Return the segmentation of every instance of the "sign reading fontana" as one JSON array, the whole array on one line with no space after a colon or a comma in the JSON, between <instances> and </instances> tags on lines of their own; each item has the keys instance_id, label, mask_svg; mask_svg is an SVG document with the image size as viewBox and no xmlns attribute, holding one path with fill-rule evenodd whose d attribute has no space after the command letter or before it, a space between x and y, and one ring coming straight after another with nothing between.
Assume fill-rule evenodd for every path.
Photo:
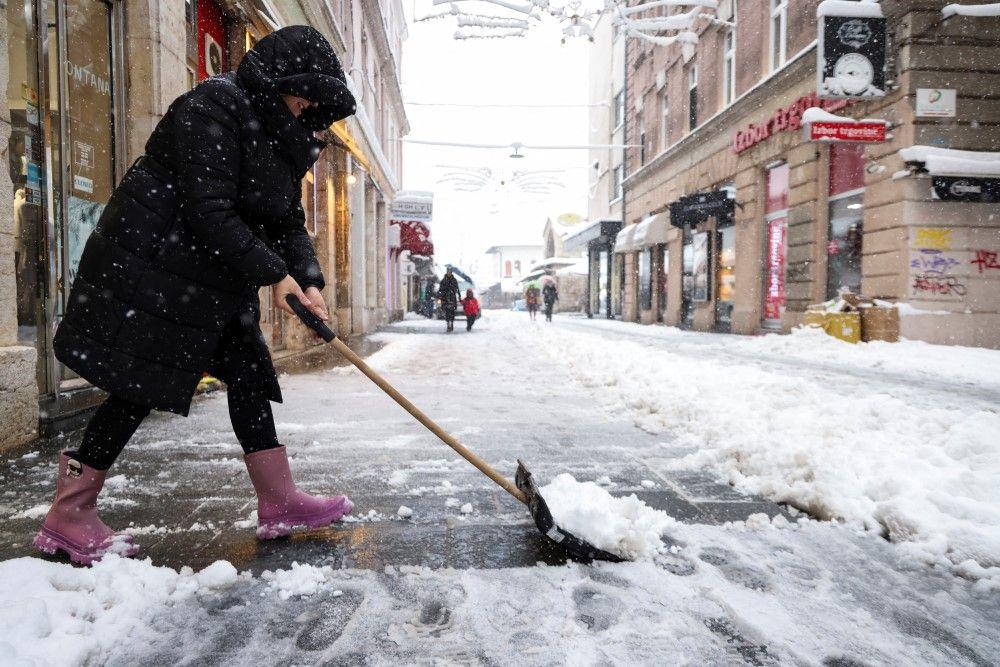
<instances>
[{"instance_id":1,"label":"sign reading fontana","mask_svg":"<svg viewBox=\"0 0 1000 667\"><path fill-rule=\"evenodd\" d=\"M825 141L867 143L884 142L886 138L886 125L882 122L856 122L848 119L842 122L828 121L816 121L809 124L809 141Z\"/></svg>"},{"instance_id":2,"label":"sign reading fontana","mask_svg":"<svg viewBox=\"0 0 1000 667\"><path fill-rule=\"evenodd\" d=\"M850 100L821 100L815 92L797 99L791 106L779 108L766 120L756 124L750 124L746 130L738 131L734 134L732 144L733 151L738 154L769 138L774 134L788 130L799 130L802 125L801 115L807 108L818 107L831 113L841 109L851 104Z\"/></svg>"}]
</instances>

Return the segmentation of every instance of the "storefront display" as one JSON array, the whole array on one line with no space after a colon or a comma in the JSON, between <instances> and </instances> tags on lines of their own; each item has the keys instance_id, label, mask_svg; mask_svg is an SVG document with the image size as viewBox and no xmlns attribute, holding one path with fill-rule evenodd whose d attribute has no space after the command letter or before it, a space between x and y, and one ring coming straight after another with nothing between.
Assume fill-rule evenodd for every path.
<instances>
[{"instance_id":1,"label":"storefront display","mask_svg":"<svg viewBox=\"0 0 1000 667\"><path fill-rule=\"evenodd\" d=\"M766 182L765 223L765 278L763 312L763 327L771 329L780 329L786 303L786 268L789 178L790 170L787 162L768 168Z\"/></svg>"},{"instance_id":2,"label":"storefront display","mask_svg":"<svg viewBox=\"0 0 1000 667\"><path fill-rule=\"evenodd\" d=\"M658 321L663 321L666 317L668 302L669 253L667 244L659 244L656 251L658 256L657 269L658 297Z\"/></svg>"},{"instance_id":3,"label":"storefront display","mask_svg":"<svg viewBox=\"0 0 1000 667\"><path fill-rule=\"evenodd\" d=\"M696 302L707 302L710 298L710 236L708 232L699 232L692 235L692 258L693 265L692 272L693 276L692 299Z\"/></svg>"},{"instance_id":4,"label":"storefront display","mask_svg":"<svg viewBox=\"0 0 1000 667\"><path fill-rule=\"evenodd\" d=\"M826 299L834 298L842 291L861 293L863 224L864 206L864 151L862 147L846 145L832 145L830 152L830 169L828 205L828 233L826 250L827 264Z\"/></svg>"},{"instance_id":5,"label":"storefront display","mask_svg":"<svg viewBox=\"0 0 1000 667\"><path fill-rule=\"evenodd\" d=\"M638 271L639 305L640 310L650 310L652 307L653 285L652 260L652 249L648 248L644 248L637 252Z\"/></svg>"},{"instance_id":6,"label":"storefront display","mask_svg":"<svg viewBox=\"0 0 1000 667\"><path fill-rule=\"evenodd\" d=\"M736 274L735 269L735 227L731 225L720 228L717 233L717 244L718 248L716 274L716 331L729 331L731 326L735 295Z\"/></svg>"}]
</instances>

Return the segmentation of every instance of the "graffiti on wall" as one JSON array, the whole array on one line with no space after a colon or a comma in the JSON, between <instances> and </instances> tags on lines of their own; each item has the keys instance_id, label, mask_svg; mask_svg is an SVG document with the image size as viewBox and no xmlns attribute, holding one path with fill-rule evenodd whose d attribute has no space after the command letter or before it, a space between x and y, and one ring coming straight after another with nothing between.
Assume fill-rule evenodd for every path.
<instances>
[{"instance_id":1,"label":"graffiti on wall","mask_svg":"<svg viewBox=\"0 0 1000 667\"><path fill-rule=\"evenodd\" d=\"M976 266L980 275L992 269L996 270L1000 270L1000 260L998 260L998 252L984 249L978 249L973 252L973 256L970 263Z\"/></svg>"},{"instance_id":2,"label":"graffiti on wall","mask_svg":"<svg viewBox=\"0 0 1000 667\"><path fill-rule=\"evenodd\" d=\"M953 250L953 230L949 228L935 227L913 228L911 233L912 243L909 260L909 292L911 297L923 299L959 299L967 294L967 288L963 275L963 268L968 264L968 252Z\"/></svg>"}]
</instances>

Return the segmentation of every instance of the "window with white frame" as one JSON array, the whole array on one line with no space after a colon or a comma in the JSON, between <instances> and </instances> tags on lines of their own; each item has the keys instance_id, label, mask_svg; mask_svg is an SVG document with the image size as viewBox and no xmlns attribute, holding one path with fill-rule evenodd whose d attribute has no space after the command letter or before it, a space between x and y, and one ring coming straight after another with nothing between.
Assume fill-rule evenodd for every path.
<instances>
[{"instance_id":1,"label":"window with white frame","mask_svg":"<svg viewBox=\"0 0 1000 667\"><path fill-rule=\"evenodd\" d=\"M624 165L619 165L613 169L612 174L613 174L612 201L620 199L623 194Z\"/></svg>"},{"instance_id":2,"label":"window with white frame","mask_svg":"<svg viewBox=\"0 0 1000 667\"><path fill-rule=\"evenodd\" d=\"M688 86L689 90L688 103L688 126L689 131L693 130L697 127L698 111L698 98L697 94L698 76L697 68L696 64L692 63L688 71Z\"/></svg>"},{"instance_id":3,"label":"window with white frame","mask_svg":"<svg viewBox=\"0 0 1000 667\"><path fill-rule=\"evenodd\" d=\"M731 16L728 20L732 25L727 27L723 39L723 95L724 105L727 106L732 103L735 98L735 78L736 62L735 58L736 48L736 14L734 6Z\"/></svg>"},{"instance_id":4,"label":"window with white frame","mask_svg":"<svg viewBox=\"0 0 1000 667\"><path fill-rule=\"evenodd\" d=\"M624 89L615 94L613 102L614 111L613 124L613 129L620 128L624 122L625 116L625 94Z\"/></svg>"},{"instance_id":5,"label":"window with white frame","mask_svg":"<svg viewBox=\"0 0 1000 667\"><path fill-rule=\"evenodd\" d=\"M788 0L771 0L771 15L770 32L771 54L771 69L776 70L785 63L787 54L786 50L787 44L787 22Z\"/></svg>"},{"instance_id":6,"label":"window with white frame","mask_svg":"<svg viewBox=\"0 0 1000 667\"><path fill-rule=\"evenodd\" d=\"M647 138L644 114L641 110L636 116L636 123L639 141L639 162L640 166L645 164L647 157Z\"/></svg>"},{"instance_id":7,"label":"window with white frame","mask_svg":"<svg viewBox=\"0 0 1000 667\"><path fill-rule=\"evenodd\" d=\"M661 152L666 149L669 144L670 131L669 122L669 106L666 86L659 94L660 125L659 126L659 149Z\"/></svg>"}]
</instances>

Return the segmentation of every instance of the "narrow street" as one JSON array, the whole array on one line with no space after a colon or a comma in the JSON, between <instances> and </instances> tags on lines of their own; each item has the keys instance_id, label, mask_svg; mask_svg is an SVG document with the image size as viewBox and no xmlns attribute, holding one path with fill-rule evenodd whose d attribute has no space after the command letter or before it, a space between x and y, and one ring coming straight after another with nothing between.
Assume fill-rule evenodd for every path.
<instances>
[{"instance_id":1,"label":"narrow street","mask_svg":"<svg viewBox=\"0 0 1000 667\"><path fill-rule=\"evenodd\" d=\"M666 388L689 387L691 425L716 406L716 397L693 380L691 363L720 374L733 420L760 405L754 372L787 376L790 389L782 404L786 417L816 397L805 384L839 382L834 391L853 400L871 401L885 384L904 391L896 397L926 411L914 396L928 393L939 408L947 395L984 421L996 416L997 383L968 386L961 377L934 385L933 372L834 358L796 362L792 343L689 334L561 316L551 325L528 322L526 314L490 311L471 334L413 316L369 338L380 347L368 360L407 396L501 472L513 476L517 458L525 461L543 484L562 471L605 486L615 495L633 494L677 519L652 562L584 565L569 563L538 534L526 510L422 428L357 371L344 367L281 378L286 401L274 411L300 485L311 492L346 492L357 505L351 521L270 543L255 540L254 500L221 392L198 398L188 419L159 414L147 420L114 469L100 501L103 517L112 527L129 527L149 561L111 558L86 571L36 560L29 542L50 500L56 451L74 444L71 438L13 449L0 476L0 597L24 603L0 611L0 620L33 628L32 614L49 616L50 633L30 639L39 657L61 648L80 659L113 664L555 664L995 664L1000 654L1000 605L991 574L970 574L959 561L930 562L919 529L909 543L814 489L798 496L757 469L752 447L735 467L719 442L727 432L678 424ZM982 541L946 534L943 539L989 569L988 559L975 551ZM738 444L759 426L718 422ZM847 519L832 522L809 518L820 506ZM617 375L601 364L631 356ZM632 367L664 371L654 384ZM72 595L83 590L100 593L85 604ZM763 344L789 348L770 358ZM622 342L611 344L609 326Z\"/></svg>"}]
</instances>

